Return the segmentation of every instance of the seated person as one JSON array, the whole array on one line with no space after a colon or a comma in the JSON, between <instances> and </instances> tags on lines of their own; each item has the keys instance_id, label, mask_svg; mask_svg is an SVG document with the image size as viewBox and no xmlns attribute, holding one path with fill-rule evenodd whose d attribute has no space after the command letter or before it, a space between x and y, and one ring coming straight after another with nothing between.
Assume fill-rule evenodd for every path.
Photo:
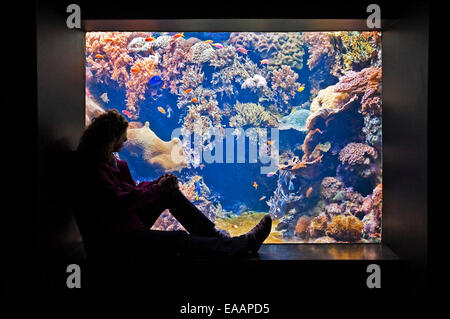
<instances>
[{"instance_id":1,"label":"seated person","mask_svg":"<svg viewBox=\"0 0 450 319\"><path fill-rule=\"evenodd\" d=\"M127 131L128 123L124 116L114 110L110 110L95 118L83 134L77 150L76 174L77 180L76 188L79 204L77 219L85 243L88 257L93 246L101 252L104 246L114 241L121 243L126 251L131 250L139 254L147 252L186 256L210 256L231 257L257 253L263 242L270 234L272 222L270 215L265 215L259 223L249 232L241 236L231 237L226 232L216 229L214 224L193 204L179 190L177 176L170 174L166 174L153 181L147 181L136 184L131 175L126 161L118 160L112 153L120 151L127 140ZM171 213L183 226L188 231L159 231L150 229L160 215L165 209L169 209Z\"/></svg>"}]
</instances>

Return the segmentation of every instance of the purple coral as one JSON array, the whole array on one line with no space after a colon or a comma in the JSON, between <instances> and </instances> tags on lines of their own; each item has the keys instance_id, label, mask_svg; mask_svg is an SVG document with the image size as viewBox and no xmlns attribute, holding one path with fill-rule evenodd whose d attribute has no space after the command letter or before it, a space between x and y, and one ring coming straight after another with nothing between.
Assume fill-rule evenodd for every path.
<instances>
[{"instance_id":1,"label":"purple coral","mask_svg":"<svg viewBox=\"0 0 450 319\"><path fill-rule=\"evenodd\" d=\"M340 151L339 155L339 159L342 164L349 165L370 164L371 158L376 159L377 157L377 151L372 147L366 144L360 143L349 143Z\"/></svg>"}]
</instances>

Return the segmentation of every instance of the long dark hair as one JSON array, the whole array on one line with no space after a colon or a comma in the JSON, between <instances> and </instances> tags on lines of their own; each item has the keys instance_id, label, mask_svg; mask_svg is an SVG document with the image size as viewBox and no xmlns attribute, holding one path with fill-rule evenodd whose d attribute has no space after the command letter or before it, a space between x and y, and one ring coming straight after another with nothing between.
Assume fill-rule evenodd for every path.
<instances>
[{"instance_id":1,"label":"long dark hair","mask_svg":"<svg viewBox=\"0 0 450 319\"><path fill-rule=\"evenodd\" d=\"M115 143L127 129L128 123L125 117L116 110L112 109L105 112L99 116L92 119L91 123L85 130L80 140L77 150L79 154L90 161L99 162L105 162L109 160L109 157L113 151Z\"/></svg>"}]
</instances>

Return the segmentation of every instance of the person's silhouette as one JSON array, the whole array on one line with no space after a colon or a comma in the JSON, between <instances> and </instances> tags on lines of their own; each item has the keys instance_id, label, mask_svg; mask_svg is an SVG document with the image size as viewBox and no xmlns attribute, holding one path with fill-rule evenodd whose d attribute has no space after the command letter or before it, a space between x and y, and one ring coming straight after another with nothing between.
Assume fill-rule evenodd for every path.
<instances>
[{"instance_id":1,"label":"person's silhouette","mask_svg":"<svg viewBox=\"0 0 450 319\"><path fill-rule=\"evenodd\" d=\"M95 118L84 132L77 149L77 166L76 175L78 182L76 188L78 192L78 209L77 218L84 241L89 247L87 251L92 247L98 247L97 251L103 251L103 246L113 241L119 241L130 249L155 253L191 256L240 256L257 252L270 233L272 221L268 213L249 233L231 238L226 232L216 229L214 224L193 204L179 191L177 176L170 174L166 174L153 181L147 181L136 184L131 175L126 161L116 159L112 153L120 151L126 141L128 122L117 110L110 110ZM149 230L165 209L169 209L171 213L183 226L188 231L165 231Z\"/></svg>"}]
</instances>

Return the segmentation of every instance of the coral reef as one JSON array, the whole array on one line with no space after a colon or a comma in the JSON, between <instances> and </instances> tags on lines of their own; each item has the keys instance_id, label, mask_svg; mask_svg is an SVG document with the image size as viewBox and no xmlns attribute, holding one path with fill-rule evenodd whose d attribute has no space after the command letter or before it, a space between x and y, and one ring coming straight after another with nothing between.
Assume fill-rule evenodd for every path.
<instances>
[{"instance_id":1,"label":"coral reef","mask_svg":"<svg viewBox=\"0 0 450 319\"><path fill-rule=\"evenodd\" d=\"M324 89L319 91L317 96L313 100L310 106L310 112L316 112L322 109L335 109L341 107L342 103L348 100L349 96L347 93L335 92L334 86L329 86Z\"/></svg>"},{"instance_id":2,"label":"coral reef","mask_svg":"<svg viewBox=\"0 0 450 319\"><path fill-rule=\"evenodd\" d=\"M349 71L343 76L335 86L335 91L347 93L351 95L356 95L361 98L361 110L362 114L381 115L381 86L382 72L381 68L373 67L369 67L359 72Z\"/></svg>"},{"instance_id":3,"label":"coral reef","mask_svg":"<svg viewBox=\"0 0 450 319\"><path fill-rule=\"evenodd\" d=\"M181 142L177 137L167 142L161 140L149 127L149 122L145 122L144 126L140 128L136 128L128 129L127 136L128 140L125 146L126 150L140 155L144 161L154 168L165 172L178 171L187 166L187 163L183 151Z\"/></svg>"},{"instance_id":4,"label":"coral reef","mask_svg":"<svg viewBox=\"0 0 450 319\"><path fill-rule=\"evenodd\" d=\"M289 115L282 118L279 127L280 130L294 129L302 132L307 131L306 125L306 121L309 116L311 112L309 110L303 109L296 109L295 111L289 114Z\"/></svg>"},{"instance_id":5,"label":"coral reef","mask_svg":"<svg viewBox=\"0 0 450 319\"><path fill-rule=\"evenodd\" d=\"M327 226L326 233L329 236L334 238L339 241L343 241L352 242L360 240L363 226L363 222L354 216L344 216L340 215L338 216L334 216Z\"/></svg>"},{"instance_id":6,"label":"coral reef","mask_svg":"<svg viewBox=\"0 0 450 319\"><path fill-rule=\"evenodd\" d=\"M292 70L289 66L283 65L281 68L272 72L271 83L272 94L274 99L279 103L282 104L286 111L290 101L296 94L301 85L300 83L296 82L298 78L298 74Z\"/></svg>"},{"instance_id":7,"label":"coral reef","mask_svg":"<svg viewBox=\"0 0 450 319\"><path fill-rule=\"evenodd\" d=\"M261 58L269 58L275 53L279 51L281 47L280 38L286 37L286 33L263 33L241 32L236 33L231 33L229 38L227 42L237 48L240 47L251 50L256 50Z\"/></svg>"},{"instance_id":8,"label":"coral reef","mask_svg":"<svg viewBox=\"0 0 450 319\"><path fill-rule=\"evenodd\" d=\"M377 154L376 150L372 147L366 144L360 143L350 143L342 149L339 154L339 159L342 164L351 166L364 164L369 166L373 159L377 159Z\"/></svg>"},{"instance_id":9,"label":"coral reef","mask_svg":"<svg viewBox=\"0 0 450 319\"><path fill-rule=\"evenodd\" d=\"M135 61L131 68L131 76L125 84L126 88L126 103L127 109L130 113L132 119L137 119L139 115L139 109L136 103L140 100L144 100L146 91L152 89L148 84L149 80L154 76L157 75L157 63L154 59L150 58L143 58Z\"/></svg>"},{"instance_id":10,"label":"coral reef","mask_svg":"<svg viewBox=\"0 0 450 319\"><path fill-rule=\"evenodd\" d=\"M212 57L216 55L215 51L211 45L207 43L203 42L196 42L190 49L189 54L189 58L191 62L198 64L204 63L210 61Z\"/></svg>"},{"instance_id":11,"label":"coral reef","mask_svg":"<svg viewBox=\"0 0 450 319\"><path fill-rule=\"evenodd\" d=\"M243 89L250 89L255 92L256 91L265 87L267 87L267 82L265 78L258 74L256 74L252 77L247 78L242 84L241 87Z\"/></svg>"},{"instance_id":12,"label":"coral reef","mask_svg":"<svg viewBox=\"0 0 450 319\"><path fill-rule=\"evenodd\" d=\"M90 32L86 34L86 61L88 66L98 82L107 82L111 79L117 82L119 86L123 85L129 79L128 68L133 62L133 58L128 53L128 44L134 33L129 32Z\"/></svg>"},{"instance_id":13,"label":"coral reef","mask_svg":"<svg viewBox=\"0 0 450 319\"><path fill-rule=\"evenodd\" d=\"M312 70L318 66L322 58L333 57L334 53L334 48L332 44L331 45L331 40L329 36L326 32L303 32L303 41L309 46L308 48L309 58L307 62L309 69Z\"/></svg>"},{"instance_id":14,"label":"coral reef","mask_svg":"<svg viewBox=\"0 0 450 319\"><path fill-rule=\"evenodd\" d=\"M276 118L264 109L264 107L258 104L252 103L242 103L238 102L234 105L234 109L237 114L231 117L228 124L232 127L243 127L247 126L260 127L274 127L278 126L278 122Z\"/></svg>"},{"instance_id":15,"label":"coral reef","mask_svg":"<svg viewBox=\"0 0 450 319\"><path fill-rule=\"evenodd\" d=\"M286 65L298 71L300 71L303 67L303 59L304 53L303 44L303 38L301 34L294 32L288 33L281 33L279 40L280 46L278 50L273 54L271 63L269 64L269 68L273 70L279 67L279 66Z\"/></svg>"}]
</instances>

